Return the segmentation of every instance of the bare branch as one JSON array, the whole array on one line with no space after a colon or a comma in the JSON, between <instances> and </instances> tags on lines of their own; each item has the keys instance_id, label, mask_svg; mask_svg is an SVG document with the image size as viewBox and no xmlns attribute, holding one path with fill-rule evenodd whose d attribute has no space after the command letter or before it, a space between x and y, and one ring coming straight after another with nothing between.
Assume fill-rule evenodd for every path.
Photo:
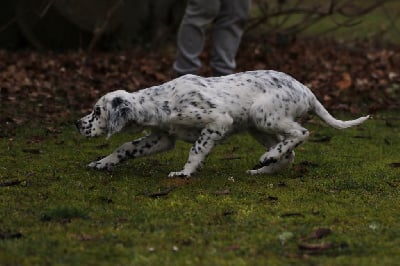
<instances>
[{"instance_id":1,"label":"bare branch","mask_svg":"<svg viewBox=\"0 0 400 266\"><path fill-rule=\"evenodd\" d=\"M314 25L325 18L330 17L335 25L336 26L330 28L329 31L344 27L351 27L360 23L361 23L361 17L383 6L388 3L396 0L376 0L371 2L367 5L364 3L356 4L351 0L331 0L325 5L305 5L303 1L299 0L290 5L286 5L285 2L279 2L276 6L271 6L268 0L260 0L256 2L261 14L257 16L249 21L246 31L248 32L256 29L263 25L270 26L272 31L282 31L294 34L301 32ZM296 23L289 25L290 20L295 16L301 16ZM343 19L342 21L338 20L335 16L340 15ZM275 23L270 23L271 21L275 21Z\"/></svg>"},{"instance_id":2,"label":"bare branch","mask_svg":"<svg viewBox=\"0 0 400 266\"><path fill-rule=\"evenodd\" d=\"M93 50L97 43L103 35L107 28L110 22L110 21L114 14L123 3L124 5L124 0L119 0L113 5L107 13L106 17L105 17L103 22L100 26L96 27L95 28L93 32L93 37L88 47L88 50L89 52Z\"/></svg>"},{"instance_id":3,"label":"bare branch","mask_svg":"<svg viewBox=\"0 0 400 266\"><path fill-rule=\"evenodd\" d=\"M14 23L17 21L16 17L11 18L10 20L0 27L0 33L4 31Z\"/></svg>"},{"instance_id":4,"label":"bare branch","mask_svg":"<svg viewBox=\"0 0 400 266\"><path fill-rule=\"evenodd\" d=\"M48 2L41 11L39 15L39 18L43 18L47 13L50 8L53 4L55 0L52 0Z\"/></svg>"}]
</instances>

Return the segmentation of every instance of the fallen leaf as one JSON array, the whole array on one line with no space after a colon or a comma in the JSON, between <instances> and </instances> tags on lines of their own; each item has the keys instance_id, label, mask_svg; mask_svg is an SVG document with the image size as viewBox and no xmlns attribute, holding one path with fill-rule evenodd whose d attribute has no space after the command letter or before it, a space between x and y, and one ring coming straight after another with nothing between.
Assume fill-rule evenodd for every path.
<instances>
[{"instance_id":1,"label":"fallen leaf","mask_svg":"<svg viewBox=\"0 0 400 266\"><path fill-rule=\"evenodd\" d=\"M369 228L373 231L377 230L379 228L379 224L375 223L373 223L369 225Z\"/></svg>"},{"instance_id":2,"label":"fallen leaf","mask_svg":"<svg viewBox=\"0 0 400 266\"><path fill-rule=\"evenodd\" d=\"M350 73L347 72L342 74L342 79L336 83L336 85L341 91L348 90L352 85L352 79Z\"/></svg>"},{"instance_id":3,"label":"fallen leaf","mask_svg":"<svg viewBox=\"0 0 400 266\"><path fill-rule=\"evenodd\" d=\"M229 195L231 193L229 189L225 189L225 190L216 191L214 194L218 196L223 195Z\"/></svg>"},{"instance_id":4,"label":"fallen leaf","mask_svg":"<svg viewBox=\"0 0 400 266\"><path fill-rule=\"evenodd\" d=\"M304 218L305 217L302 213L294 212L287 212L289 213L284 213L279 216L283 218L290 217L300 217Z\"/></svg>"},{"instance_id":5,"label":"fallen leaf","mask_svg":"<svg viewBox=\"0 0 400 266\"><path fill-rule=\"evenodd\" d=\"M39 149L29 148L25 148L21 150L26 153L36 154L40 154L41 152L41 150Z\"/></svg>"},{"instance_id":6,"label":"fallen leaf","mask_svg":"<svg viewBox=\"0 0 400 266\"><path fill-rule=\"evenodd\" d=\"M229 216L234 214L234 210L230 209L229 210L225 210L223 213L223 216Z\"/></svg>"},{"instance_id":7,"label":"fallen leaf","mask_svg":"<svg viewBox=\"0 0 400 266\"><path fill-rule=\"evenodd\" d=\"M85 234L71 234L68 236L72 239L82 241L92 241L98 239L97 237L91 235Z\"/></svg>"},{"instance_id":8,"label":"fallen leaf","mask_svg":"<svg viewBox=\"0 0 400 266\"><path fill-rule=\"evenodd\" d=\"M316 239L320 239L327 236L332 233L331 229L327 228L318 228L308 236L304 238L303 237L303 241L305 240Z\"/></svg>"},{"instance_id":9,"label":"fallen leaf","mask_svg":"<svg viewBox=\"0 0 400 266\"><path fill-rule=\"evenodd\" d=\"M243 158L241 156L237 156L232 154L227 154L222 158L220 159L223 160L239 160Z\"/></svg>"},{"instance_id":10,"label":"fallen leaf","mask_svg":"<svg viewBox=\"0 0 400 266\"><path fill-rule=\"evenodd\" d=\"M169 188L165 190L157 192L147 194L145 195L151 198L157 198L161 197L168 196L171 191L173 191L174 188L170 187L172 188Z\"/></svg>"},{"instance_id":11,"label":"fallen leaf","mask_svg":"<svg viewBox=\"0 0 400 266\"><path fill-rule=\"evenodd\" d=\"M305 160L303 161L302 161L298 164L305 167L318 167L319 165L319 164Z\"/></svg>"},{"instance_id":12,"label":"fallen leaf","mask_svg":"<svg viewBox=\"0 0 400 266\"><path fill-rule=\"evenodd\" d=\"M400 168L400 162L392 162L394 163L389 163L388 166L394 168Z\"/></svg>"},{"instance_id":13,"label":"fallen leaf","mask_svg":"<svg viewBox=\"0 0 400 266\"><path fill-rule=\"evenodd\" d=\"M287 231L285 232L284 232L279 235L278 236L279 242L280 240L281 245L285 245L287 241L293 238L294 236L295 235L291 232Z\"/></svg>"},{"instance_id":14,"label":"fallen leaf","mask_svg":"<svg viewBox=\"0 0 400 266\"><path fill-rule=\"evenodd\" d=\"M333 138L330 136L323 135L321 136L316 136L310 139L311 142L319 143L328 142Z\"/></svg>"},{"instance_id":15,"label":"fallen leaf","mask_svg":"<svg viewBox=\"0 0 400 266\"><path fill-rule=\"evenodd\" d=\"M278 199L278 197L274 196L269 196L266 198L270 201L277 201Z\"/></svg>"},{"instance_id":16,"label":"fallen leaf","mask_svg":"<svg viewBox=\"0 0 400 266\"><path fill-rule=\"evenodd\" d=\"M354 136L353 137L353 138L362 139L372 139L372 137L368 135L356 135Z\"/></svg>"},{"instance_id":17,"label":"fallen leaf","mask_svg":"<svg viewBox=\"0 0 400 266\"><path fill-rule=\"evenodd\" d=\"M13 186L19 185L20 184L26 181L24 180L15 179L13 180L9 180L0 182L0 187Z\"/></svg>"},{"instance_id":18,"label":"fallen leaf","mask_svg":"<svg viewBox=\"0 0 400 266\"><path fill-rule=\"evenodd\" d=\"M294 166L292 167L295 173L298 174L298 177L301 177L309 172L308 168L306 168L308 167L300 164L294 164L296 165L292 165Z\"/></svg>"},{"instance_id":19,"label":"fallen leaf","mask_svg":"<svg viewBox=\"0 0 400 266\"><path fill-rule=\"evenodd\" d=\"M164 74L159 72L155 72L157 73L154 73L155 78L159 81L163 81L167 80L167 76Z\"/></svg>"},{"instance_id":20,"label":"fallen leaf","mask_svg":"<svg viewBox=\"0 0 400 266\"><path fill-rule=\"evenodd\" d=\"M225 250L228 251L233 251L238 250L240 249L240 245L238 244L233 244L231 245L226 247Z\"/></svg>"},{"instance_id":21,"label":"fallen leaf","mask_svg":"<svg viewBox=\"0 0 400 266\"><path fill-rule=\"evenodd\" d=\"M23 235L19 232L0 232L0 239L4 240L11 239L18 239L23 237Z\"/></svg>"},{"instance_id":22,"label":"fallen leaf","mask_svg":"<svg viewBox=\"0 0 400 266\"><path fill-rule=\"evenodd\" d=\"M307 251L310 253L320 253L328 250L334 248L334 246L333 244L329 242L323 243L310 243L302 242L298 244L298 247L303 250Z\"/></svg>"},{"instance_id":23,"label":"fallen leaf","mask_svg":"<svg viewBox=\"0 0 400 266\"><path fill-rule=\"evenodd\" d=\"M101 196L100 195L99 200L104 203L111 204L113 203L113 200L111 198L103 196Z\"/></svg>"}]
</instances>

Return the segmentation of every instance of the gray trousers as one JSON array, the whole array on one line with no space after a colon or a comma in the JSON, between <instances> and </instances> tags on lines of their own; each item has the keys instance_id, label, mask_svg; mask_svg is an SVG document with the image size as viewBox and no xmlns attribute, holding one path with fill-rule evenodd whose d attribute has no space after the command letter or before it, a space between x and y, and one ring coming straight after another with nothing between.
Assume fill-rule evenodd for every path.
<instances>
[{"instance_id":1,"label":"gray trousers","mask_svg":"<svg viewBox=\"0 0 400 266\"><path fill-rule=\"evenodd\" d=\"M236 66L235 58L243 33L244 26L249 14L251 0L188 0L187 7L178 32L177 45L177 53L176 60L173 67L178 74L197 73L201 66L201 62L199 56L204 47L205 37L205 33L209 24L213 23L212 32L212 47L210 63L214 75L223 75L232 73Z\"/></svg>"}]
</instances>

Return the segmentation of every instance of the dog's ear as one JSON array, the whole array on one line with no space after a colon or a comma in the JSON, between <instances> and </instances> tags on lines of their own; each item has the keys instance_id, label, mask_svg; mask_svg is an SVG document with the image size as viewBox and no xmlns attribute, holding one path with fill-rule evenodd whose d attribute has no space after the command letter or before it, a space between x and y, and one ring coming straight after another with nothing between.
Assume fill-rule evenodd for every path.
<instances>
[{"instance_id":1,"label":"dog's ear","mask_svg":"<svg viewBox=\"0 0 400 266\"><path fill-rule=\"evenodd\" d=\"M108 118L108 133L107 137L109 137L115 133L119 132L128 122L129 121L133 119L133 115L132 104L128 101L120 97L116 97L112 99L113 100L109 103L108 110L109 113Z\"/></svg>"}]
</instances>

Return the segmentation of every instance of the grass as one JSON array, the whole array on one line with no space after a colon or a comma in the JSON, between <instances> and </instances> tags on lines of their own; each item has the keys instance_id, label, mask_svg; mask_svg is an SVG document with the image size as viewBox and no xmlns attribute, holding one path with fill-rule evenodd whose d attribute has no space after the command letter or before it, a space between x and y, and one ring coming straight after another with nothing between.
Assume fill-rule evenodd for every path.
<instances>
[{"instance_id":1,"label":"grass","mask_svg":"<svg viewBox=\"0 0 400 266\"><path fill-rule=\"evenodd\" d=\"M397 248L400 244L399 169L400 153L400 122L389 114L383 114L355 129L339 131L324 126L316 120L306 126L313 131L310 141L297 150L296 165L281 174L252 176L245 174L245 170L253 166L263 149L245 134L232 137L217 147L207 161L203 170L190 180L165 178L170 171L179 170L184 164L190 145L179 142L176 149L167 153L129 161L119 165L112 173L85 169L86 164L97 157L107 154L123 142L133 140L130 133L117 134L108 141L103 138L85 139L69 124L62 124L55 128L33 127L21 127L13 138L0 138L0 242L0 265L250 265L285 265L289 264L350 265L395 265L400 258ZM319 228L329 229L330 234L320 239L303 240ZM317 249L299 249L299 243L317 244Z\"/></svg>"}]
</instances>

